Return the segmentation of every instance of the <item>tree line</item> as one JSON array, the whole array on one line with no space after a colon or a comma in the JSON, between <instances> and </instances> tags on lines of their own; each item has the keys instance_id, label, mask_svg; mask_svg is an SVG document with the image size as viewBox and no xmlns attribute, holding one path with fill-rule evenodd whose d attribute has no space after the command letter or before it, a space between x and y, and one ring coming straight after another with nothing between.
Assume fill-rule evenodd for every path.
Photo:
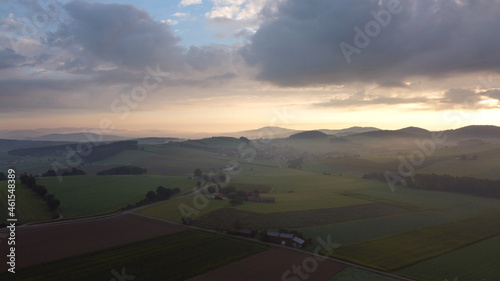
<instances>
[{"instance_id":1,"label":"tree line","mask_svg":"<svg viewBox=\"0 0 500 281\"><path fill-rule=\"evenodd\" d=\"M21 183L25 185L33 191L41 198L46 202L48 206L51 211L55 211L58 208L60 204L60 200L57 199L54 194L49 194L45 186L37 184L35 177L31 176L29 176L25 173L22 173L19 178Z\"/></svg>"},{"instance_id":2,"label":"tree line","mask_svg":"<svg viewBox=\"0 0 500 281\"><path fill-rule=\"evenodd\" d=\"M500 180L483 179L466 176L461 177L448 175L439 175L432 173L434 174L416 174L405 178L404 183L408 188L449 192L459 193L477 196L500 199ZM371 173L363 175L362 179L376 179L382 182L387 182L384 173ZM401 186L401 181L397 183Z\"/></svg>"},{"instance_id":3,"label":"tree line","mask_svg":"<svg viewBox=\"0 0 500 281\"><path fill-rule=\"evenodd\" d=\"M424 174L417 174L412 177L406 177L405 182L406 186L410 188L419 189L430 190L461 193L478 196L500 199L500 180L481 179L472 177L460 177L448 175Z\"/></svg>"},{"instance_id":4,"label":"tree line","mask_svg":"<svg viewBox=\"0 0 500 281\"><path fill-rule=\"evenodd\" d=\"M145 169L135 166L119 166L121 167L117 167L97 172L97 175L130 175L143 174L147 173L147 169Z\"/></svg>"}]
</instances>

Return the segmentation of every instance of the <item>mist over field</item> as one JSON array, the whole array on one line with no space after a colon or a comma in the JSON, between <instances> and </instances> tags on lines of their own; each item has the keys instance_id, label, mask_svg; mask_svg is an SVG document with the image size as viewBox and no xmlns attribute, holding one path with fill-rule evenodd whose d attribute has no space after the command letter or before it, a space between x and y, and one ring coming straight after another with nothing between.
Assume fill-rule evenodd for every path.
<instances>
[{"instance_id":1,"label":"mist over field","mask_svg":"<svg viewBox=\"0 0 500 281\"><path fill-rule=\"evenodd\" d=\"M3 1L0 9L0 280L210 280L357 281L498 280L500 273L497 255L500 250L500 95L499 54L500 1L368 0L181 0L177 1L81 0Z\"/></svg>"}]
</instances>

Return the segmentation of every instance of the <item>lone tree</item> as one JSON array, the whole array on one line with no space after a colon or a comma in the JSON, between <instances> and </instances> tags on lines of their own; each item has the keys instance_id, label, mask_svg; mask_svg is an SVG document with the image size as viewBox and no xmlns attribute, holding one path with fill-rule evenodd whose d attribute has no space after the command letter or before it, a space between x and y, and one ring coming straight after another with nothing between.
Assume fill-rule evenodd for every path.
<instances>
[{"instance_id":1,"label":"lone tree","mask_svg":"<svg viewBox=\"0 0 500 281\"><path fill-rule=\"evenodd\" d=\"M148 201L155 201L157 196L156 197L156 193L153 191L149 191L148 193L147 191L146 197Z\"/></svg>"},{"instance_id":2,"label":"lone tree","mask_svg":"<svg viewBox=\"0 0 500 281\"><path fill-rule=\"evenodd\" d=\"M196 168L194 171L194 177L197 178L201 178L202 176L202 172L200 168Z\"/></svg>"},{"instance_id":3,"label":"lone tree","mask_svg":"<svg viewBox=\"0 0 500 281\"><path fill-rule=\"evenodd\" d=\"M57 198L53 198L51 199L50 199L47 203L49 207L49 209L53 211L54 210L55 210L59 207L60 203L60 200L56 199Z\"/></svg>"},{"instance_id":4,"label":"lone tree","mask_svg":"<svg viewBox=\"0 0 500 281\"><path fill-rule=\"evenodd\" d=\"M156 190L157 198L161 200L165 200L169 199L172 194L172 190L170 188L166 188L162 186L158 186Z\"/></svg>"}]
</instances>

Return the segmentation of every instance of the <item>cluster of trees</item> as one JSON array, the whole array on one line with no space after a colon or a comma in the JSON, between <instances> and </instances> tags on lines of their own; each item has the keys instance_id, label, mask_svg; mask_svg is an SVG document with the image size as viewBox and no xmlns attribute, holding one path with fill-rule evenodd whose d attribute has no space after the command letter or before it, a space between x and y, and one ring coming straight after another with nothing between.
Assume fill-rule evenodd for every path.
<instances>
[{"instance_id":1,"label":"cluster of trees","mask_svg":"<svg viewBox=\"0 0 500 281\"><path fill-rule=\"evenodd\" d=\"M180 188L176 188L170 189L172 188L166 188L162 186L158 186L156 190L156 192L152 191L147 192L146 196L146 200L150 202L158 201L167 200L173 195L180 192Z\"/></svg>"},{"instance_id":2,"label":"cluster of trees","mask_svg":"<svg viewBox=\"0 0 500 281\"><path fill-rule=\"evenodd\" d=\"M49 194L45 186L36 184L36 180L34 176L29 176L25 173L19 177L21 183L25 185L32 190L41 198L46 201L47 204L50 210L52 211L56 210L59 206L60 204L60 200L56 199L54 194Z\"/></svg>"},{"instance_id":3,"label":"cluster of trees","mask_svg":"<svg viewBox=\"0 0 500 281\"><path fill-rule=\"evenodd\" d=\"M68 169L63 171L61 175L64 176L69 176L82 175L86 175L86 173L85 172L81 170L76 168L71 168L73 169ZM41 177L50 177L57 176L56 170L50 169L46 172L41 174Z\"/></svg>"},{"instance_id":4,"label":"cluster of trees","mask_svg":"<svg viewBox=\"0 0 500 281\"><path fill-rule=\"evenodd\" d=\"M441 191L460 193L493 198L500 198L500 180L481 179L472 177L458 177L447 175L425 174L417 174L412 177L407 177L405 180L406 185L410 188Z\"/></svg>"},{"instance_id":5,"label":"cluster of trees","mask_svg":"<svg viewBox=\"0 0 500 281\"><path fill-rule=\"evenodd\" d=\"M100 171L96 174L99 175L129 175L142 174L147 173L147 169L145 169L135 166L119 166L121 167L117 167L106 170Z\"/></svg>"},{"instance_id":6,"label":"cluster of trees","mask_svg":"<svg viewBox=\"0 0 500 281\"><path fill-rule=\"evenodd\" d=\"M145 198L133 205L129 204L125 207L121 209L123 210L127 210L138 207L147 205L148 204L164 200L168 200L171 196L180 192L180 188L166 188L162 186L158 186L155 193L155 191L148 191L146 194Z\"/></svg>"},{"instance_id":7,"label":"cluster of trees","mask_svg":"<svg viewBox=\"0 0 500 281\"><path fill-rule=\"evenodd\" d=\"M305 157L302 156L297 158L288 160L288 168L298 169L302 169L302 163Z\"/></svg>"},{"instance_id":8,"label":"cluster of trees","mask_svg":"<svg viewBox=\"0 0 500 281\"><path fill-rule=\"evenodd\" d=\"M103 160L118 154L126 150L139 150L138 141L120 141L113 143L95 146L92 149L89 155L82 157L85 162L93 162Z\"/></svg>"},{"instance_id":9,"label":"cluster of trees","mask_svg":"<svg viewBox=\"0 0 500 281\"><path fill-rule=\"evenodd\" d=\"M65 152L67 147L68 147L73 150L77 150L77 144L66 144L68 145L63 145L49 146L43 147L25 148L21 148L15 149L8 151L8 155L21 156L44 155L54 155L58 154L63 153Z\"/></svg>"},{"instance_id":10,"label":"cluster of trees","mask_svg":"<svg viewBox=\"0 0 500 281\"><path fill-rule=\"evenodd\" d=\"M467 194L472 195L500 199L500 180L481 179L472 177L460 177L448 175L426 174L414 174L416 175L405 177L404 184L409 188L450 192ZM387 182L384 173L371 173L363 175L362 179L376 179L382 182ZM395 185L402 185L400 181Z\"/></svg>"}]
</instances>

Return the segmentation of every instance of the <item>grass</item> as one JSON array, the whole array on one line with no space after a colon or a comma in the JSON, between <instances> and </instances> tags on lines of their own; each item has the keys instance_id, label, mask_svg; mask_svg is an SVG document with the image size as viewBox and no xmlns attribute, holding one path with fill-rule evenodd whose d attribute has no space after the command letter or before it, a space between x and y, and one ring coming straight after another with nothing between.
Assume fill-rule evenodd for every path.
<instances>
[{"instance_id":1,"label":"grass","mask_svg":"<svg viewBox=\"0 0 500 281\"><path fill-rule=\"evenodd\" d=\"M343 207L323 209L268 213L258 213L245 211L230 207L216 210L206 215L199 218L194 225L202 228L226 230L233 227L235 222L238 220L243 227L262 230L265 229L276 229L281 228L294 229L302 227L321 225L377 217L399 214L409 212L404 209L388 205L376 204L364 204L362 205L354 205Z\"/></svg>"},{"instance_id":2,"label":"grass","mask_svg":"<svg viewBox=\"0 0 500 281\"><path fill-rule=\"evenodd\" d=\"M193 200L194 200L194 196L188 196L180 199L172 200L143 209L138 211L138 213L144 215L158 218L173 222L182 223L182 214L181 209L186 210L186 206L198 213L191 215L187 215L193 218L205 215L213 211L225 207L229 206L228 200L217 200L207 199L208 204L205 206L202 200L197 201L196 206Z\"/></svg>"},{"instance_id":3,"label":"grass","mask_svg":"<svg viewBox=\"0 0 500 281\"><path fill-rule=\"evenodd\" d=\"M377 274L364 270L358 268L348 267L331 279L328 281L396 281L399 279L396 279Z\"/></svg>"},{"instance_id":4,"label":"grass","mask_svg":"<svg viewBox=\"0 0 500 281\"><path fill-rule=\"evenodd\" d=\"M497 261L500 250L500 235L486 240L478 242L455 251L424 261L400 270L395 273L422 280L432 280L441 281L446 279L453 280L455 276L460 280L497 280L500 275L500 267L492 265L492 261Z\"/></svg>"},{"instance_id":5,"label":"grass","mask_svg":"<svg viewBox=\"0 0 500 281\"><path fill-rule=\"evenodd\" d=\"M264 245L231 237L194 230L188 230L148 240L69 258L18 270L16 274L16 280L48 281L59 280L87 281L92 280L112 280L115 276L111 273L114 269L120 276L124 268L127 276L134 276L134 281L169 280L184 280L229 263L267 249ZM3 277L11 273L4 273Z\"/></svg>"},{"instance_id":6,"label":"grass","mask_svg":"<svg viewBox=\"0 0 500 281\"><path fill-rule=\"evenodd\" d=\"M374 185L370 188L355 190L343 193L343 194L374 202L387 203L392 205L405 206L415 211L432 210L434 215L448 219L460 219L475 215L480 214L486 210L497 208L500 202L499 200L454 193L412 189L403 187L397 187L393 193L387 185L382 184L380 185Z\"/></svg>"},{"instance_id":7,"label":"grass","mask_svg":"<svg viewBox=\"0 0 500 281\"><path fill-rule=\"evenodd\" d=\"M152 189L154 192L159 185L172 188L177 187L181 189L181 194L190 191L195 186L194 182L189 180L183 176L170 176L172 177L153 175L108 176L85 175L87 176L74 176L64 177L62 182L58 181L57 177L39 178L36 183L46 186L49 192L54 194L61 202L59 209L65 217L74 217L85 216L115 211L129 204L133 204L145 198L145 194Z\"/></svg>"},{"instance_id":8,"label":"grass","mask_svg":"<svg viewBox=\"0 0 500 281\"><path fill-rule=\"evenodd\" d=\"M335 176L326 176L314 174L306 171L294 171L289 169L275 168L271 168L260 171L256 171L252 174L234 177L231 183L235 186L246 190L249 186L252 191L256 186L275 187L274 193L262 193L261 197L276 197L276 203L266 203L246 202L233 208L239 210L260 213L270 213L341 207L366 204L372 202L366 200L345 196L339 193L349 190L367 188L371 185L376 183L355 178ZM180 222L182 216L178 206L182 204L194 208L194 195L182 199L165 202L139 211L141 214L160 218L171 221ZM230 207L228 200L218 200L208 199L206 207L200 208L195 208L200 213L193 216L194 218L202 216L219 209ZM201 203L200 194L196 199Z\"/></svg>"},{"instance_id":9,"label":"grass","mask_svg":"<svg viewBox=\"0 0 500 281\"><path fill-rule=\"evenodd\" d=\"M24 223L38 221L44 221L53 219L53 215L46 203L31 190L17 181L15 192L16 200L15 213L19 223ZM6 222L8 214L7 210L8 206L8 196L7 181L0 181L0 221Z\"/></svg>"},{"instance_id":10,"label":"grass","mask_svg":"<svg viewBox=\"0 0 500 281\"><path fill-rule=\"evenodd\" d=\"M480 215L448 223L390 235L375 239L343 246L335 250L333 256L375 268L387 271L393 271L433 257L448 253L481 240L491 237L500 233L500 210L496 210Z\"/></svg>"},{"instance_id":11,"label":"grass","mask_svg":"<svg viewBox=\"0 0 500 281\"><path fill-rule=\"evenodd\" d=\"M450 222L450 220L438 217L428 213L412 213L407 214L351 221L340 223L317 226L297 229L307 237L313 239L313 243L306 248L306 250L313 251L319 245L316 240L317 237L326 237L331 236L333 241L342 245L346 245L350 244L374 239L392 234L445 223Z\"/></svg>"}]
</instances>

